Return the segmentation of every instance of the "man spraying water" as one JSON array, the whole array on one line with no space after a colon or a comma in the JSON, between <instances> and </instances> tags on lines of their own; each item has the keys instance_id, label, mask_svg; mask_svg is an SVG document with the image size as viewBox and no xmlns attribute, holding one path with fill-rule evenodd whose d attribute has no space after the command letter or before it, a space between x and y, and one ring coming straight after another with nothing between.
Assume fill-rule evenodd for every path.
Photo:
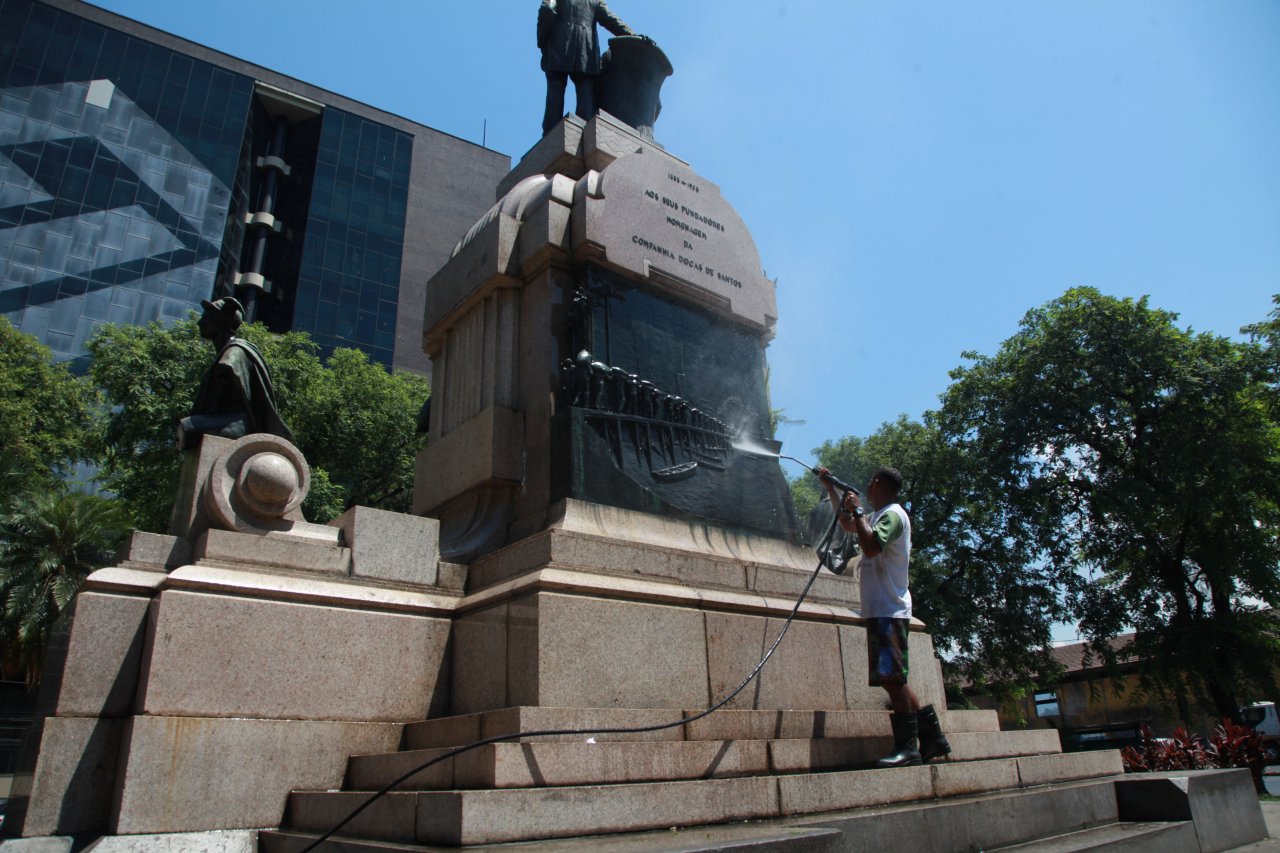
<instances>
[{"instance_id":1,"label":"man spraying water","mask_svg":"<svg viewBox=\"0 0 1280 853\"><path fill-rule=\"evenodd\" d=\"M909 667L908 641L911 612L908 571L911 548L911 528L909 516L897 500L902 484L902 475L896 468L884 467L876 471L864 492L872 513L865 513L859 493L836 480L828 469L820 467L814 470L827 489L832 506L837 508L840 527L857 538L862 552L860 583L862 614L866 622L868 653L868 684L885 688L893 708L894 753L876 762L878 767L898 767L916 765L947 755L951 750L932 705L923 707L907 682Z\"/></svg>"}]
</instances>

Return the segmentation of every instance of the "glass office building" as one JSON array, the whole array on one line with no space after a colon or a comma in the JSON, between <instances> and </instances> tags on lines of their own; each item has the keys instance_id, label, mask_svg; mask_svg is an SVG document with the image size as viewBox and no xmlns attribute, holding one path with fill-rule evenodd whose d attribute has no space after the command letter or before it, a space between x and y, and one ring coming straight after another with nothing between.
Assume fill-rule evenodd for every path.
<instances>
[{"instance_id":1,"label":"glass office building","mask_svg":"<svg viewBox=\"0 0 1280 853\"><path fill-rule=\"evenodd\" d=\"M449 248L493 202L496 185L509 168L508 157L73 0L0 0L0 313L53 349L58 359L84 363L87 342L102 323L143 323L180 319L210 296L237 295L254 318L278 331L305 330L326 350L355 345L386 366L427 371L429 363L419 350L425 281L448 256Z\"/></svg>"}]
</instances>

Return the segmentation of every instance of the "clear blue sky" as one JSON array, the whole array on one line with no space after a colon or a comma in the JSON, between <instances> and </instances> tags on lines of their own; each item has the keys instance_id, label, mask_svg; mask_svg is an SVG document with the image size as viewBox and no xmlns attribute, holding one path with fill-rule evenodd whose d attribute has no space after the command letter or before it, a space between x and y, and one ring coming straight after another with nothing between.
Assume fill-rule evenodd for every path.
<instances>
[{"instance_id":1,"label":"clear blue sky","mask_svg":"<svg viewBox=\"0 0 1280 853\"><path fill-rule=\"evenodd\" d=\"M658 139L720 188L754 232L767 273L778 280L780 323L770 354L774 404L807 423L782 428L787 451L803 457L825 439L868 434L883 421L933 408L965 349L993 353L1027 310L1081 284L1118 296L1150 295L1154 305L1180 313L1185 326L1227 335L1265 316L1280 285L1280 0L769 0L611 0L612 10L665 48L677 71L664 88ZM245 6L218 0L101 0L106 8L478 143L487 120L487 145L518 159L539 136L544 86L533 35L538 0L277 0Z\"/></svg>"}]
</instances>

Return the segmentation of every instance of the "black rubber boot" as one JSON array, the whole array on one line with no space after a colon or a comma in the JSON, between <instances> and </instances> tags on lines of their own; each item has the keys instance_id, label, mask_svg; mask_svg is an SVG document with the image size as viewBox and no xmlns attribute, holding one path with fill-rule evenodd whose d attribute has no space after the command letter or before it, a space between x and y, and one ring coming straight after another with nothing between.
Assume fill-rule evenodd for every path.
<instances>
[{"instance_id":1,"label":"black rubber boot","mask_svg":"<svg viewBox=\"0 0 1280 853\"><path fill-rule=\"evenodd\" d=\"M918 719L919 749L922 761L926 763L934 759L948 755L951 751L949 743L942 732L939 720L933 706L929 705L919 710Z\"/></svg>"},{"instance_id":2,"label":"black rubber boot","mask_svg":"<svg viewBox=\"0 0 1280 853\"><path fill-rule=\"evenodd\" d=\"M922 765L918 742L917 714L903 714L893 713L891 717L894 739L894 754L875 762L878 768L892 768Z\"/></svg>"}]
</instances>

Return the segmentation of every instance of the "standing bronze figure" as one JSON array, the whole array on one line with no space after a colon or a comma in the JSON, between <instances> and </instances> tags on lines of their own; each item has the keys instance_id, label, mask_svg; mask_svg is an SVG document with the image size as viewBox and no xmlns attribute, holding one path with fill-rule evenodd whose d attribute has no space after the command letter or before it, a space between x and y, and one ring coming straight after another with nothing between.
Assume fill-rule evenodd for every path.
<instances>
[{"instance_id":1,"label":"standing bronze figure","mask_svg":"<svg viewBox=\"0 0 1280 853\"><path fill-rule=\"evenodd\" d=\"M541 66L547 77L547 94L543 125L544 135L552 129L564 115L564 98L568 80L573 79L576 93L576 114L588 121L596 112L594 79L601 71L600 48L596 25L600 25L616 36L636 34L610 10L604 0L542 0L537 23L537 43L542 52Z\"/></svg>"}]
</instances>

